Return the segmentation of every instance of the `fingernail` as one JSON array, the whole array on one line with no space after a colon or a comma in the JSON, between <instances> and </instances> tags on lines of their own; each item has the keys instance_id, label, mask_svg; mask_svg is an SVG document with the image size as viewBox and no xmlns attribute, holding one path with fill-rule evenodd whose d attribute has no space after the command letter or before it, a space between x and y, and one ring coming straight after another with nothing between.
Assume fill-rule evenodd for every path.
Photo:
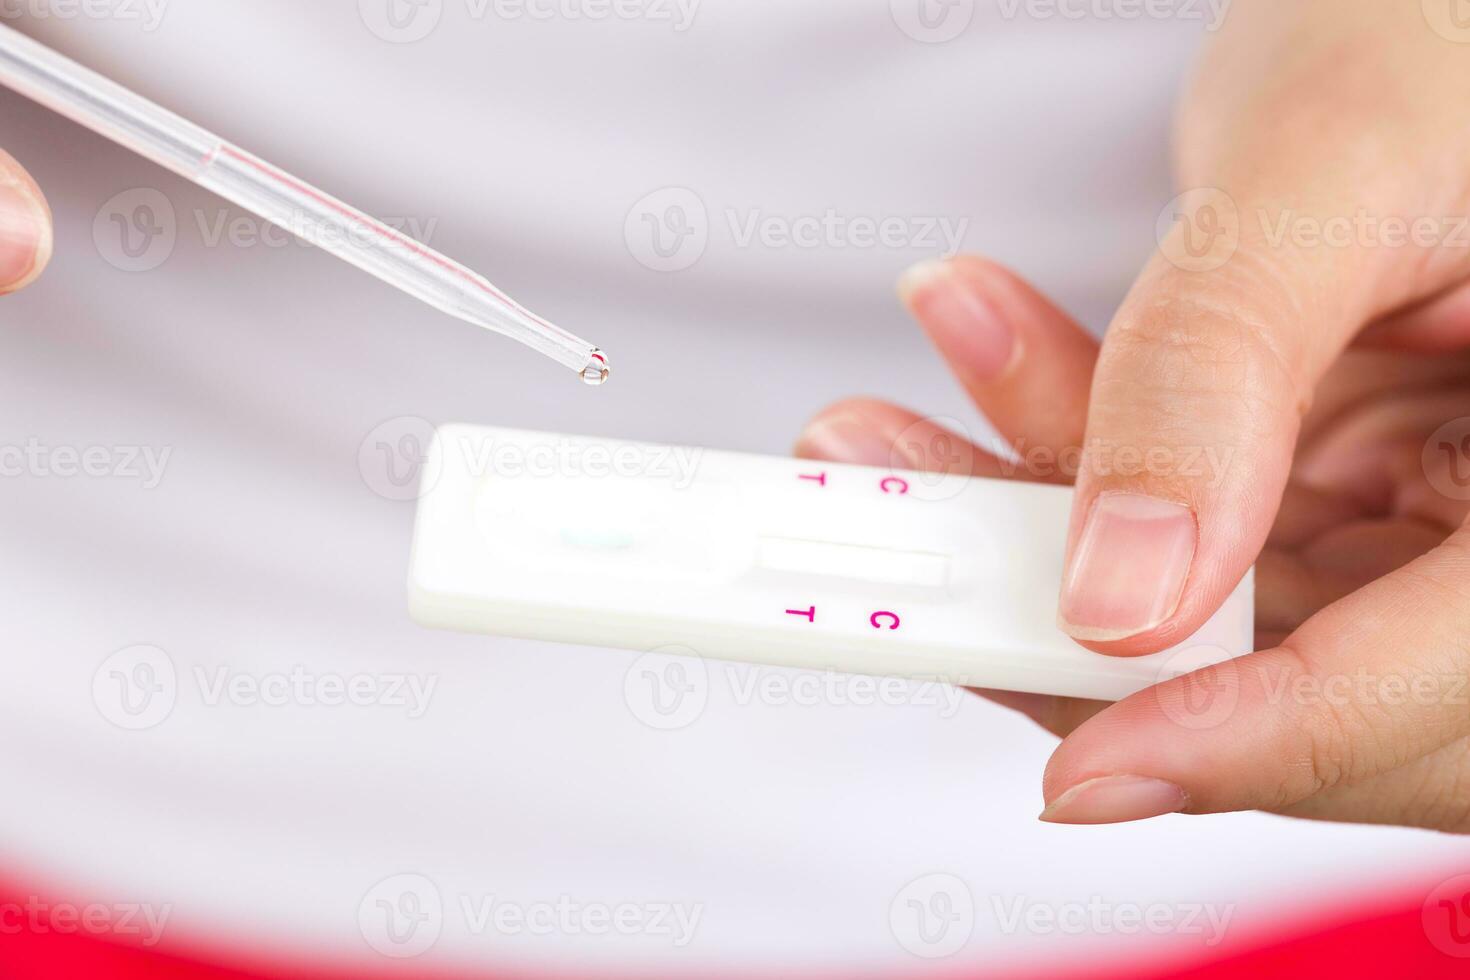
<instances>
[{"instance_id":1,"label":"fingernail","mask_svg":"<svg viewBox=\"0 0 1470 980\"><path fill-rule=\"evenodd\" d=\"M974 283L956 271L949 261L929 260L911 267L900 278L898 288L900 295L946 358L973 381L988 382L1000 379L1012 364L1017 346L1013 330Z\"/></svg>"},{"instance_id":2,"label":"fingernail","mask_svg":"<svg viewBox=\"0 0 1470 980\"><path fill-rule=\"evenodd\" d=\"M1066 791L1047 807L1040 816L1041 821L1063 824L1103 824L1136 821L1182 811L1188 804L1188 797L1184 790L1175 784L1154 778L1125 775L1116 775L1090 779Z\"/></svg>"},{"instance_id":3,"label":"fingernail","mask_svg":"<svg viewBox=\"0 0 1470 980\"><path fill-rule=\"evenodd\" d=\"M891 467L898 464L893 443L876 432L870 423L856 415L839 414L815 419L802 433L797 442L797 455L868 466Z\"/></svg>"},{"instance_id":4,"label":"fingernail","mask_svg":"<svg viewBox=\"0 0 1470 980\"><path fill-rule=\"evenodd\" d=\"M0 290L16 287L29 278L37 266L40 252L47 237L47 224L45 212L31 194L15 184L0 185Z\"/></svg>"},{"instance_id":5,"label":"fingernail","mask_svg":"<svg viewBox=\"0 0 1470 980\"><path fill-rule=\"evenodd\" d=\"M1109 493L1100 495L1094 503L1072 557L1064 583L1059 612L1060 627L1076 639L1103 641L1122 639L1154 628L1172 616L1178 605L1196 548L1197 526L1193 513L1184 505L1134 493Z\"/></svg>"}]
</instances>

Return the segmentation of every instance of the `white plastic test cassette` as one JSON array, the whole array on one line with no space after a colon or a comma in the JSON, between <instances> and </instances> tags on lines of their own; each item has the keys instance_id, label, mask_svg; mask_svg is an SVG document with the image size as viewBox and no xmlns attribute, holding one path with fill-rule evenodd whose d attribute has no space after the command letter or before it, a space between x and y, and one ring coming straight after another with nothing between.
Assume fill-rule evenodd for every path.
<instances>
[{"instance_id":1,"label":"white plastic test cassette","mask_svg":"<svg viewBox=\"0 0 1470 980\"><path fill-rule=\"evenodd\" d=\"M825 670L941 680L957 685L1115 700L1174 676L1250 651L1253 637L1253 583L1249 576L1197 636L1170 651L1142 658L1111 658L1080 647L1055 626L1071 495L1066 488L454 424L440 428L425 463L410 575L410 608L415 621L431 627L646 651L679 647L703 657Z\"/></svg>"}]
</instances>

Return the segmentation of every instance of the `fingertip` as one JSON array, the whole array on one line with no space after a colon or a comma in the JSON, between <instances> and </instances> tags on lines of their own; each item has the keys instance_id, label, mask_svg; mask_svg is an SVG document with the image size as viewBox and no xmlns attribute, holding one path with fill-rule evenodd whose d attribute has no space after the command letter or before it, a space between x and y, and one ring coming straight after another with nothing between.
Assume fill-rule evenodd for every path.
<instances>
[{"instance_id":1,"label":"fingertip","mask_svg":"<svg viewBox=\"0 0 1470 980\"><path fill-rule=\"evenodd\" d=\"M1189 805L1189 795L1180 787L1165 780L1125 774L1094 777L1072 786L1049 803L1038 819L1044 822L1077 825L1090 825L1132 822L1184 811Z\"/></svg>"},{"instance_id":2,"label":"fingertip","mask_svg":"<svg viewBox=\"0 0 1470 980\"><path fill-rule=\"evenodd\" d=\"M901 298L956 374L969 385L992 384L1007 376L1019 359L1020 345L1015 327L992 300L988 286L977 276L968 262L955 260L928 260L912 266L899 277L898 290Z\"/></svg>"},{"instance_id":3,"label":"fingertip","mask_svg":"<svg viewBox=\"0 0 1470 980\"><path fill-rule=\"evenodd\" d=\"M821 410L804 427L795 444L794 453L797 457L874 466L894 466L894 441L897 435L917 420L919 416L877 399L860 397L841 400Z\"/></svg>"},{"instance_id":4,"label":"fingertip","mask_svg":"<svg viewBox=\"0 0 1470 980\"><path fill-rule=\"evenodd\" d=\"M49 262L53 251L53 233L50 209L43 195L33 179L12 157L0 150L0 294L10 293L26 287L40 276Z\"/></svg>"},{"instance_id":5,"label":"fingertip","mask_svg":"<svg viewBox=\"0 0 1470 980\"><path fill-rule=\"evenodd\" d=\"M926 259L907 268L899 275L896 285L898 296L905 305L912 309L916 297L950 274L951 266L949 261L941 259Z\"/></svg>"}]
</instances>

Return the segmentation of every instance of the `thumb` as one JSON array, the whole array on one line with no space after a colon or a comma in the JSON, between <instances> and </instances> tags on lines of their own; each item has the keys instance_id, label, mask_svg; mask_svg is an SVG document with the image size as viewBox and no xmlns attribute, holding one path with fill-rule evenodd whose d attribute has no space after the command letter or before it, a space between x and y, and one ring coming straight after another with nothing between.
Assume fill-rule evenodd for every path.
<instances>
[{"instance_id":1,"label":"thumb","mask_svg":"<svg viewBox=\"0 0 1470 980\"><path fill-rule=\"evenodd\" d=\"M1106 654L1135 655L1154 652L1187 640L1219 608L1251 566L1267 539L1287 482L1301 421L1319 379L1367 320L1460 274L1446 263L1425 263L1409 249L1388 250L1351 242L1328 248L1304 248L1272 238L1271 214L1290 214L1291 202L1241 194L1239 205L1221 190L1185 194L1166 218L1178 219L1120 309L1105 338L1094 380L1059 612L1060 626L1073 637ZM1360 208L1349 191L1315 212L1319 221ZM1435 273L1411 275L1404 270L1432 268Z\"/></svg>"},{"instance_id":2,"label":"thumb","mask_svg":"<svg viewBox=\"0 0 1470 980\"><path fill-rule=\"evenodd\" d=\"M13 157L0 149L0 294L10 293L25 287L38 278L50 259L53 241L51 215L46 201L37 184Z\"/></svg>"}]
</instances>

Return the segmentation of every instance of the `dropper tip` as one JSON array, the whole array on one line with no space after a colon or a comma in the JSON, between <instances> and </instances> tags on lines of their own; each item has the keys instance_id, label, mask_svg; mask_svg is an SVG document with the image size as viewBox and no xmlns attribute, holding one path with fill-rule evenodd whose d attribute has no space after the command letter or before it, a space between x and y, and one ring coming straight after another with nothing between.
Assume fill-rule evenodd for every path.
<instances>
[{"instance_id":1,"label":"dropper tip","mask_svg":"<svg viewBox=\"0 0 1470 980\"><path fill-rule=\"evenodd\" d=\"M586 384L593 386L599 386L607 381L610 373L610 366L606 357L600 350L594 349L590 355L588 364L581 373L581 377Z\"/></svg>"}]
</instances>

